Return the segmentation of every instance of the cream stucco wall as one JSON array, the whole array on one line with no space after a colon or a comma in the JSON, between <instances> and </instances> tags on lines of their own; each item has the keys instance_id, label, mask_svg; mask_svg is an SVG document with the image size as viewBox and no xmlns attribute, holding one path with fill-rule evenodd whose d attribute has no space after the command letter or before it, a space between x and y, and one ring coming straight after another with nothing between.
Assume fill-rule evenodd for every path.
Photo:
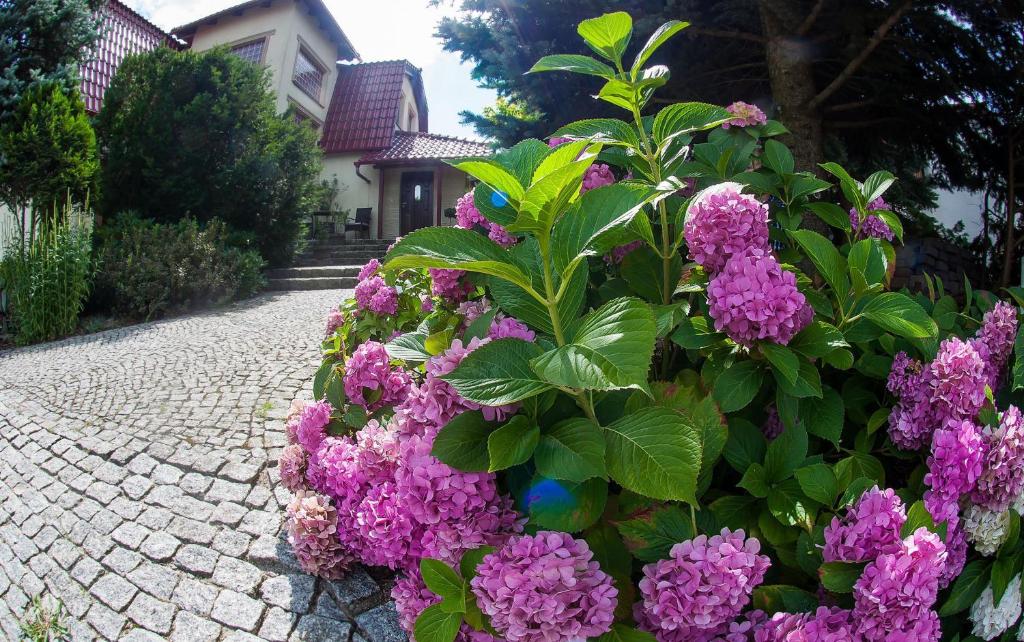
<instances>
[{"instance_id":1,"label":"cream stucco wall","mask_svg":"<svg viewBox=\"0 0 1024 642\"><path fill-rule=\"evenodd\" d=\"M339 210L349 210L349 215L354 218L356 209L362 207L372 207L371 236L376 238L377 224L380 171L368 165L361 166L360 173L369 179L370 184L363 180L356 174L354 162L362 156L362 151L354 153L324 155L322 178L329 181L336 176L338 180L339 193L334 206Z\"/></svg>"},{"instance_id":2,"label":"cream stucco wall","mask_svg":"<svg viewBox=\"0 0 1024 642\"><path fill-rule=\"evenodd\" d=\"M264 51L264 63L271 73L271 89L275 93L278 111L284 112L293 102L322 124L325 120L328 106L337 76L336 64L338 55L337 48L320 28L304 3L294 0L273 0L269 6L259 6L246 10L241 16L229 15L212 24L199 26L192 40L192 49L202 51L221 45L233 46L261 37L267 39ZM293 73L300 46L326 70L319 97L312 98L292 82Z\"/></svg>"},{"instance_id":3,"label":"cream stucco wall","mask_svg":"<svg viewBox=\"0 0 1024 642\"><path fill-rule=\"evenodd\" d=\"M407 73L403 80L402 89L402 97L397 125L400 130L407 131L419 131L419 116L416 104L414 91Z\"/></svg>"}]
</instances>

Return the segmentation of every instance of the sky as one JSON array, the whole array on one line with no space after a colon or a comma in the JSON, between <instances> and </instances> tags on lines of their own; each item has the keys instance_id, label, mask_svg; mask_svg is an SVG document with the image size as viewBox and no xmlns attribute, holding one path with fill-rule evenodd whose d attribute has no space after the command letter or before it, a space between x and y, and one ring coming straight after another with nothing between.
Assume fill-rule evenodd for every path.
<instances>
[{"instance_id":1,"label":"sky","mask_svg":"<svg viewBox=\"0 0 1024 642\"><path fill-rule=\"evenodd\" d=\"M451 6L427 7L427 0L324 0L364 62L405 58L422 69L429 108L429 128L431 132L479 139L472 127L460 124L458 113L466 109L476 112L495 101L495 91L478 88L471 77L471 65L460 63L458 54L443 51L440 41L432 35L440 18L458 13ZM240 3L243 0L123 0L165 31Z\"/></svg>"}]
</instances>

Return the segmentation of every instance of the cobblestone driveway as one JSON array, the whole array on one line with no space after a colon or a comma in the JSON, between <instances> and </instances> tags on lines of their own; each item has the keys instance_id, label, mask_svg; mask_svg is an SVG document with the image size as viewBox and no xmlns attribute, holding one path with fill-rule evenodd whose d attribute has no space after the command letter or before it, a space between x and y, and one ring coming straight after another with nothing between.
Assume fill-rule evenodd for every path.
<instances>
[{"instance_id":1,"label":"cobblestone driveway","mask_svg":"<svg viewBox=\"0 0 1024 642\"><path fill-rule=\"evenodd\" d=\"M340 290L265 295L224 310L131 327L0 354L0 638L18 639L18 626L32 595L43 593L62 599L73 639L270 640L324 640L370 642L405 639L395 632L393 607L385 602L388 588L360 569L341 582L319 581L300 573L281 532L286 495L276 484L276 457L284 442L283 419L292 398L305 395L317 361L317 344L328 309L344 295Z\"/></svg>"}]
</instances>

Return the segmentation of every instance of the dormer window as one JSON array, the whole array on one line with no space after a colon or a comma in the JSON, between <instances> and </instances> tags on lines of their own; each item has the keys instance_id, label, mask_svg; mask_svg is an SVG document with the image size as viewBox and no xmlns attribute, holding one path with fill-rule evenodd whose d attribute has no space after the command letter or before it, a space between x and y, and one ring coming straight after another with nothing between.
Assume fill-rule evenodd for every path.
<instances>
[{"instance_id":1,"label":"dormer window","mask_svg":"<svg viewBox=\"0 0 1024 642\"><path fill-rule=\"evenodd\" d=\"M242 59L255 64L262 64L265 48L266 38L260 38L244 42L231 47L230 52Z\"/></svg>"},{"instance_id":2,"label":"dormer window","mask_svg":"<svg viewBox=\"0 0 1024 642\"><path fill-rule=\"evenodd\" d=\"M410 108L407 116L406 131L414 131L416 128L416 113Z\"/></svg>"},{"instance_id":3,"label":"dormer window","mask_svg":"<svg viewBox=\"0 0 1024 642\"><path fill-rule=\"evenodd\" d=\"M319 103L325 74L325 70L321 64L314 60L313 56L306 51L304 47L300 47L297 54L293 77L293 82L305 93Z\"/></svg>"}]
</instances>

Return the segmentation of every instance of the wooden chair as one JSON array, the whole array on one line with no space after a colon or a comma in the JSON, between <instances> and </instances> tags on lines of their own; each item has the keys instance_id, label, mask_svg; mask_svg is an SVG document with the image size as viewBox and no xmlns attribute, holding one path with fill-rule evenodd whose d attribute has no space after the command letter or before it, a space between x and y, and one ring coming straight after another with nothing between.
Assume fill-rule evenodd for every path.
<instances>
[{"instance_id":1,"label":"wooden chair","mask_svg":"<svg viewBox=\"0 0 1024 642\"><path fill-rule=\"evenodd\" d=\"M346 222L344 230L346 234L350 231L362 232L368 240L371 221L372 208L367 207L365 208L357 208L354 222Z\"/></svg>"}]
</instances>

